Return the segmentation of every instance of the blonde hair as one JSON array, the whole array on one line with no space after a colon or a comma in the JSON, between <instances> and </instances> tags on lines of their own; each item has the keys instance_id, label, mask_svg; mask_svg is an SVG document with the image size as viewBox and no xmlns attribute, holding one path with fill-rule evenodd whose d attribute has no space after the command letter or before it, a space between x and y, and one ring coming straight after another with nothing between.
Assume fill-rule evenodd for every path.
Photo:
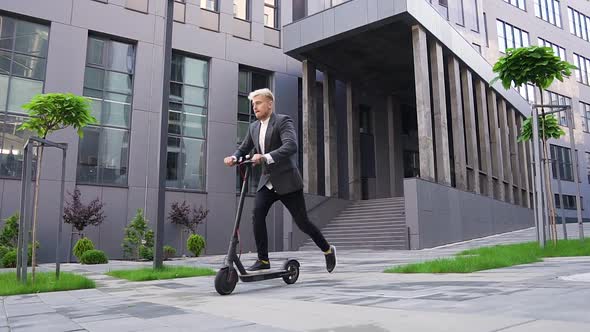
<instances>
[{"instance_id":1,"label":"blonde hair","mask_svg":"<svg viewBox=\"0 0 590 332\"><path fill-rule=\"evenodd\" d=\"M274 102L274 96L271 90L267 88L262 88L264 89L259 89L251 92L248 97L249 100L254 100L252 99L258 96L264 96Z\"/></svg>"}]
</instances>

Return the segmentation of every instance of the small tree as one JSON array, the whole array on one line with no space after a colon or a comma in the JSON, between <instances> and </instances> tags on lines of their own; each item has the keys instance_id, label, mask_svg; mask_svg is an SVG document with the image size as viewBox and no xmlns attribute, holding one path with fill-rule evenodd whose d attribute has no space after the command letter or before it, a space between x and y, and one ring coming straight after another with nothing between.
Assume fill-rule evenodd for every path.
<instances>
[{"instance_id":1,"label":"small tree","mask_svg":"<svg viewBox=\"0 0 590 332\"><path fill-rule=\"evenodd\" d=\"M578 68L556 56L551 47L530 46L516 49L507 49L506 54L497 61L492 70L499 75L491 83L501 79L504 89L510 89L513 85L520 86L532 83L538 87L541 98L541 105L544 104L543 90L547 89L555 80L563 81L563 78L571 76L571 70ZM545 115L545 111L542 107L539 119L539 133L542 140L543 158L548 160L548 152L547 139L552 138L558 138L566 134L560 127L554 115ZM555 222L555 210L550 183L549 166L546 162L544 168L545 181L548 185L546 201L549 211L554 232L553 242L556 243L557 237ZM523 123L522 131L519 137L519 141L529 141L532 137L532 122L530 118Z\"/></svg>"},{"instance_id":2,"label":"small tree","mask_svg":"<svg viewBox=\"0 0 590 332\"><path fill-rule=\"evenodd\" d=\"M96 120L91 114L90 100L70 93L49 93L47 94L40 94L33 97L30 102L21 107L28 111L29 118L20 126L19 130L28 130L44 140L53 132L68 127L72 127L77 130L79 136L82 137L83 133L82 129L88 125L96 122ZM41 146L38 153L33 212L33 222L32 231L33 243L36 243L37 231L37 223L40 179L43 154L43 146ZM33 245L32 256L32 281L34 284L35 278L36 252L36 247Z\"/></svg>"},{"instance_id":3,"label":"small tree","mask_svg":"<svg viewBox=\"0 0 590 332\"><path fill-rule=\"evenodd\" d=\"M204 220L208 214L209 210L204 209L201 205L198 210L193 207L191 216L191 207L184 200L182 203L174 202L171 206L171 210L168 217L171 223L181 226L187 229L188 232L192 234L196 234L198 226L204 222Z\"/></svg>"},{"instance_id":4,"label":"small tree","mask_svg":"<svg viewBox=\"0 0 590 332\"><path fill-rule=\"evenodd\" d=\"M196 234L199 225L203 223L209 211L200 206L198 210L194 208L191 209L189 205L184 201L181 203L175 202L171 205L171 209L168 218L171 223L181 226L183 229L181 233L181 244L183 241L183 236L185 232L188 233L189 237Z\"/></svg>"},{"instance_id":5,"label":"small tree","mask_svg":"<svg viewBox=\"0 0 590 332\"><path fill-rule=\"evenodd\" d=\"M104 213L102 209L104 205L98 198L91 201L88 205L84 205L81 201L81 192L76 188L73 194L68 192L71 197L71 201L66 203L66 207L64 209L64 216L63 214L64 223L71 224L78 232L81 237L85 237L82 232L86 227L91 225L96 226L100 225L105 219Z\"/></svg>"},{"instance_id":6,"label":"small tree","mask_svg":"<svg viewBox=\"0 0 590 332\"><path fill-rule=\"evenodd\" d=\"M125 229L125 236L122 245L125 257L132 258L139 260L141 246L145 246L149 248L153 247L153 231L150 230L144 217L142 209L138 209L135 216L130 223Z\"/></svg>"},{"instance_id":7,"label":"small tree","mask_svg":"<svg viewBox=\"0 0 590 332\"><path fill-rule=\"evenodd\" d=\"M16 248L17 246L19 227L19 215L20 214L16 213L9 217L5 220L5 224L0 235L0 246L4 246L10 248Z\"/></svg>"}]
</instances>

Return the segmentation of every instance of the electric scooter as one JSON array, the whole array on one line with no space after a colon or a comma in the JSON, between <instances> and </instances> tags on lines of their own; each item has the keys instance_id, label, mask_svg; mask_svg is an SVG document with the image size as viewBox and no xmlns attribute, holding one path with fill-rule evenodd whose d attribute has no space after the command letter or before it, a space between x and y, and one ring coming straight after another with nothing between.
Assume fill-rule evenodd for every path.
<instances>
[{"instance_id":1,"label":"electric scooter","mask_svg":"<svg viewBox=\"0 0 590 332\"><path fill-rule=\"evenodd\" d=\"M287 259L283 264L281 270L275 270L271 269L252 272L247 272L240 260L240 256L236 253L239 242L239 231L241 215L246 192L248 177L252 167L253 163L250 159L250 155L238 160L237 166L241 168L245 168L242 184L240 197L233 230L233 234L230 241L228 252L223 265L216 275L215 280L215 289L221 295L228 295L232 293L239 279L243 282L254 282L277 278L283 278L284 282L288 284L294 284L298 279L300 267L300 263L294 259Z\"/></svg>"}]
</instances>

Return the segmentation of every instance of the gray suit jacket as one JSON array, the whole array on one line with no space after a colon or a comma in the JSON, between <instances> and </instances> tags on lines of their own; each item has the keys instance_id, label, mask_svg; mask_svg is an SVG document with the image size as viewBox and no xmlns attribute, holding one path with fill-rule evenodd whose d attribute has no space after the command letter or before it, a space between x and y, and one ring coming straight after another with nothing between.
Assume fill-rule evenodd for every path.
<instances>
[{"instance_id":1,"label":"gray suit jacket","mask_svg":"<svg viewBox=\"0 0 590 332\"><path fill-rule=\"evenodd\" d=\"M270 117L265 137L264 148L265 153L269 153L274 161L274 164L263 164L262 174L257 188L257 192L270 180L273 187L276 192L281 195L297 191L303 189L303 183L301 175L297 167L297 138L292 119L288 115L276 114L273 112ZM258 120L250 124L248 132L243 142L234 155L238 159L248 154L255 148L256 153L261 154L259 138L261 122Z\"/></svg>"}]
</instances>

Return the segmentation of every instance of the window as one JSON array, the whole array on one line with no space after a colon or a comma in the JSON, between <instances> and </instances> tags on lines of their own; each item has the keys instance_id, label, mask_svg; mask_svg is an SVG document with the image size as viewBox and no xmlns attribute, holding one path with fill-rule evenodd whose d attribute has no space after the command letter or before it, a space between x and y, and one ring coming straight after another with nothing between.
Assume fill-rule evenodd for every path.
<instances>
[{"instance_id":1,"label":"window","mask_svg":"<svg viewBox=\"0 0 590 332\"><path fill-rule=\"evenodd\" d=\"M404 178L411 178L418 177L420 172L419 165L419 155L418 151L404 150L404 157L403 161L404 165Z\"/></svg>"},{"instance_id":2,"label":"window","mask_svg":"<svg viewBox=\"0 0 590 332\"><path fill-rule=\"evenodd\" d=\"M590 59L584 57L575 53L574 54L574 65L578 68L575 70L576 80L579 82L588 85L590 84Z\"/></svg>"},{"instance_id":3,"label":"window","mask_svg":"<svg viewBox=\"0 0 590 332\"><path fill-rule=\"evenodd\" d=\"M197 190L205 190L205 158L208 88L209 69L207 61L174 53L171 62L171 76L168 121L167 171L166 186L170 188Z\"/></svg>"},{"instance_id":4,"label":"window","mask_svg":"<svg viewBox=\"0 0 590 332\"><path fill-rule=\"evenodd\" d=\"M517 48L529 46L529 36L527 32L511 25L500 20L497 20L497 29L498 37L499 51L505 53L506 49L513 48Z\"/></svg>"},{"instance_id":5,"label":"window","mask_svg":"<svg viewBox=\"0 0 590 332\"><path fill-rule=\"evenodd\" d=\"M458 0L456 4L456 8L458 12L458 20L457 24L463 26L465 25L465 17L464 4L464 0Z\"/></svg>"},{"instance_id":6,"label":"window","mask_svg":"<svg viewBox=\"0 0 590 332\"><path fill-rule=\"evenodd\" d=\"M264 5L264 25L271 28L278 29L279 25L279 19L278 0L265 0Z\"/></svg>"},{"instance_id":7,"label":"window","mask_svg":"<svg viewBox=\"0 0 590 332\"><path fill-rule=\"evenodd\" d=\"M145 13L149 12L148 11L148 0L127 0L126 3L126 8L137 11Z\"/></svg>"},{"instance_id":8,"label":"window","mask_svg":"<svg viewBox=\"0 0 590 332\"><path fill-rule=\"evenodd\" d=\"M250 100L248 100L248 96L251 91L264 88L270 88L270 76L265 73L244 69L240 69L239 73L238 88L238 101L237 124L237 145L239 146L246 136L251 122L256 121L256 118L252 108ZM255 192L260 176L260 167L252 168L252 173L248 182L249 185L248 192ZM241 185L241 178L238 169L237 184L237 188L239 192Z\"/></svg>"},{"instance_id":9,"label":"window","mask_svg":"<svg viewBox=\"0 0 590 332\"><path fill-rule=\"evenodd\" d=\"M522 86L516 87L515 88L525 100L526 100L530 103L534 103L536 102L535 93L535 86L531 84L527 84L526 86Z\"/></svg>"},{"instance_id":10,"label":"window","mask_svg":"<svg viewBox=\"0 0 590 332\"><path fill-rule=\"evenodd\" d=\"M560 2L557 0L534 0L535 12L536 17L543 19L543 20L561 28L562 27L561 20Z\"/></svg>"},{"instance_id":11,"label":"window","mask_svg":"<svg viewBox=\"0 0 590 332\"><path fill-rule=\"evenodd\" d=\"M570 27L570 32L575 35L589 42L590 30L590 17L583 14L568 6L568 15Z\"/></svg>"},{"instance_id":12,"label":"window","mask_svg":"<svg viewBox=\"0 0 590 332\"><path fill-rule=\"evenodd\" d=\"M553 178L557 180L558 172L559 170L560 179L566 181L574 181L573 174L573 168L570 150L571 149L567 148L555 145L550 145L550 151L552 163L551 162Z\"/></svg>"},{"instance_id":13,"label":"window","mask_svg":"<svg viewBox=\"0 0 590 332\"><path fill-rule=\"evenodd\" d=\"M571 99L565 96L546 90L545 90L543 94L543 103L553 105L571 105ZM559 124L562 126L567 126L567 114L565 110L563 110L558 113L556 113L558 118Z\"/></svg>"},{"instance_id":14,"label":"window","mask_svg":"<svg viewBox=\"0 0 590 332\"><path fill-rule=\"evenodd\" d=\"M538 42L539 46L551 47L553 50L556 56L560 57L563 61L567 61L566 58L566 53L564 48L556 44L554 44L548 41L541 38L538 38Z\"/></svg>"},{"instance_id":15,"label":"window","mask_svg":"<svg viewBox=\"0 0 590 332\"><path fill-rule=\"evenodd\" d=\"M217 0L200 0L200 6L201 8L216 12L218 11L218 7Z\"/></svg>"},{"instance_id":16,"label":"window","mask_svg":"<svg viewBox=\"0 0 590 332\"><path fill-rule=\"evenodd\" d=\"M563 195L562 193L563 204L564 202L564 207L562 208L569 210L575 210L577 209L576 200L576 196L574 195ZM559 198L559 194L554 194L555 198L555 207L561 209L561 203ZM583 202L583 200L581 196L579 201ZM581 209L583 210L583 205L582 203Z\"/></svg>"},{"instance_id":17,"label":"window","mask_svg":"<svg viewBox=\"0 0 590 332\"><path fill-rule=\"evenodd\" d=\"M586 159L587 175L588 182L590 185L590 154L589 152L585 152Z\"/></svg>"},{"instance_id":18,"label":"window","mask_svg":"<svg viewBox=\"0 0 590 332\"><path fill-rule=\"evenodd\" d=\"M135 49L134 45L106 38L90 36L88 40L86 65L84 83L84 95L90 98L92 102L92 114L97 118L97 124L84 129L84 137L80 139L78 159L77 181L81 183L94 184L127 185L129 144L133 88Z\"/></svg>"},{"instance_id":19,"label":"window","mask_svg":"<svg viewBox=\"0 0 590 332\"><path fill-rule=\"evenodd\" d=\"M43 92L46 69L48 47L49 27L47 26L0 15L0 147L0 176L20 178L22 172L23 150L24 144L29 135L26 131L18 131L19 127L26 118L26 112L20 107L29 101L34 96Z\"/></svg>"},{"instance_id":20,"label":"window","mask_svg":"<svg viewBox=\"0 0 590 332\"><path fill-rule=\"evenodd\" d=\"M508 3L522 10L526 11L526 9L525 0L504 0L504 2Z\"/></svg>"},{"instance_id":21,"label":"window","mask_svg":"<svg viewBox=\"0 0 590 332\"><path fill-rule=\"evenodd\" d=\"M303 18L307 16L307 0L292 0L292 21L294 22Z\"/></svg>"},{"instance_id":22,"label":"window","mask_svg":"<svg viewBox=\"0 0 590 332\"><path fill-rule=\"evenodd\" d=\"M584 131L590 133L590 104L584 103L585 102L580 102L580 110L582 115Z\"/></svg>"},{"instance_id":23,"label":"window","mask_svg":"<svg viewBox=\"0 0 590 332\"><path fill-rule=\"evenodd\" d=\"M234 17L244 20L248 21L250 19L249 6L249 0L234 0L233 3L233 7Z\"/></svg>"}]
</instances>

